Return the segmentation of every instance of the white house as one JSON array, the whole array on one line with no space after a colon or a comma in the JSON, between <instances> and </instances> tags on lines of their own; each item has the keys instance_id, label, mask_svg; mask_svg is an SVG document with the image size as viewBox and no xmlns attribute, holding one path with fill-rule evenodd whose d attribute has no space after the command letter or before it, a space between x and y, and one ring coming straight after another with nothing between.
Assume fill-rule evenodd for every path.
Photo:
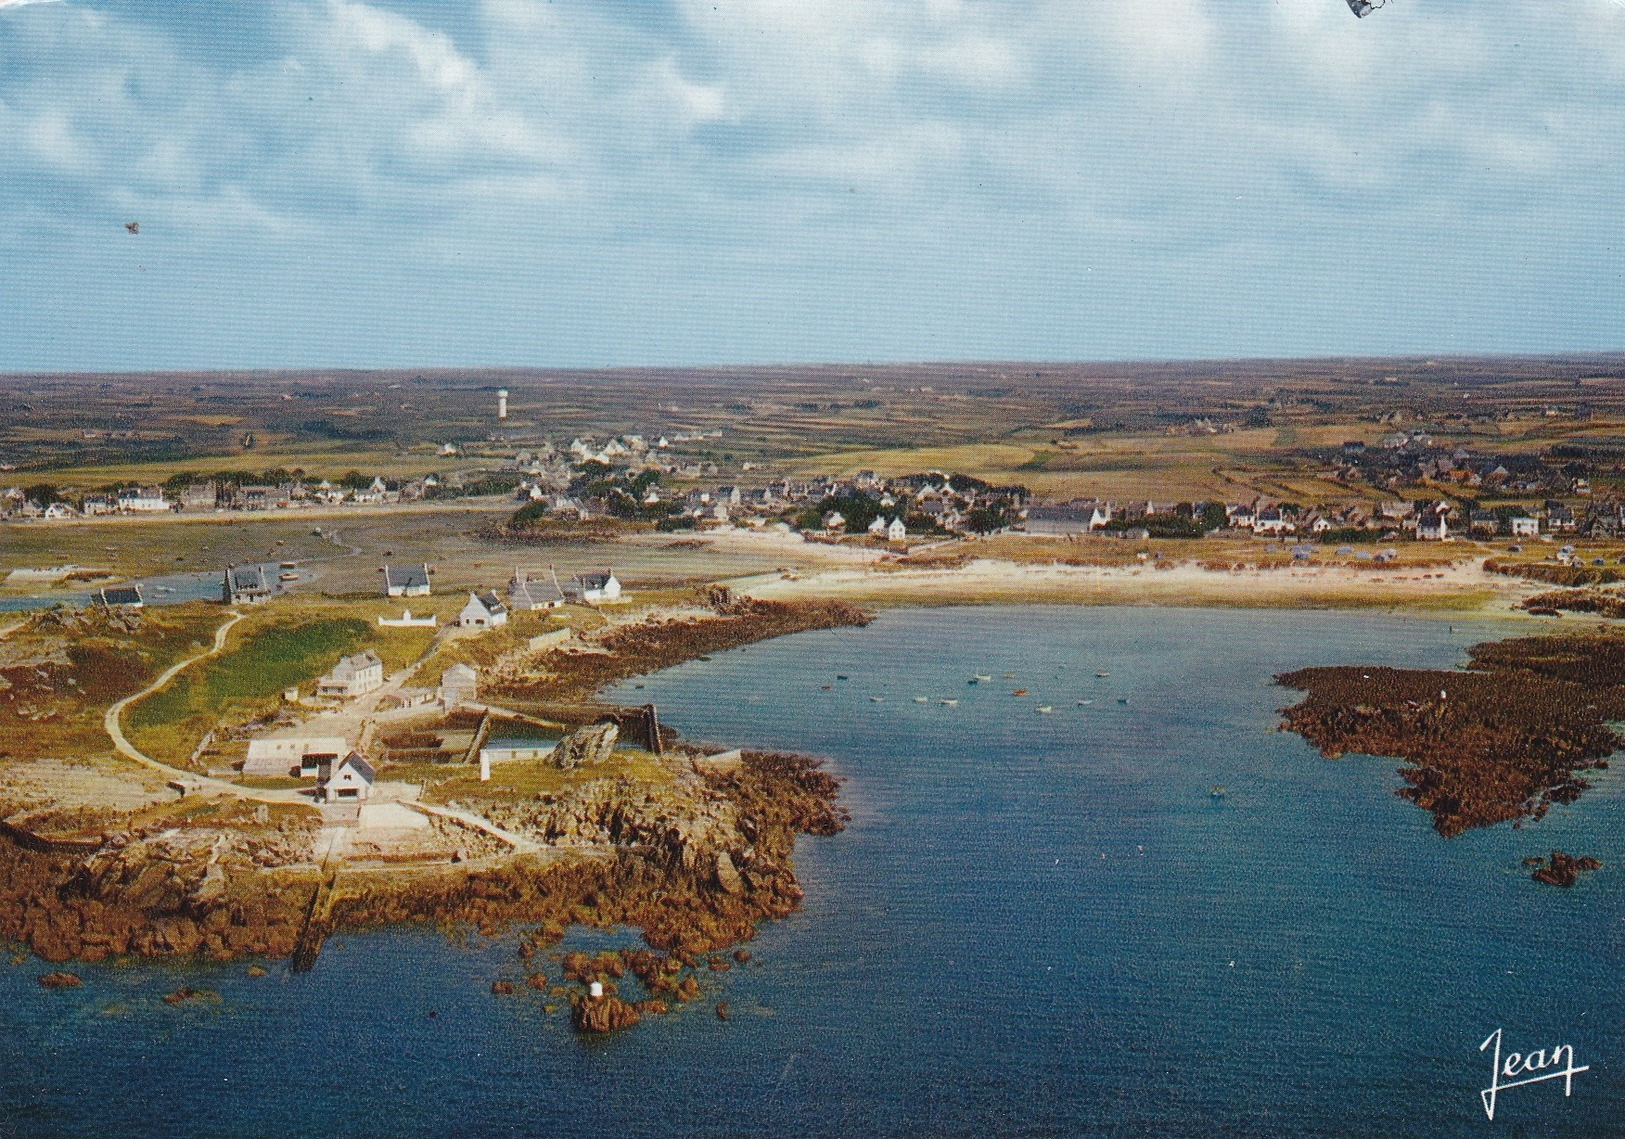
<instances>
[{"instance_id":1,"label":"white house","mask_svg":"<svg viewBox=\"0 0 1625 1139\"><path fill-rule=\"evenodd\" d=\"M1540 526L1538 518L1526 516L1517 516L1509 520L1511 534L1515 537L1521 537L1534 538L1539 536Z\"/></svg>"},{"instance_id":2,"label":"white house","mask_svg":"<svg viewBox=\"0 0 1625 1139\"><path fill-rule=\"evenodd\" d=\"M61 501L49 504L45 509L42 516L46 520L65 520L78 517L78 512L69 504Z\"/></svg>"},{"instance_id":3,"label":"white house","mask_svg":"<svg viewBox=\"0 0 1625 1139\"><path fill-rule=\"evenodd\" d=\"M889 542L904 542L907 537L907 531L901 515L892 519L886 527L886 537Z\"/></svg>"},{"instance_id":4,"label":"white house","mask_svg":"<svg viewBox=\"0 0 1625 1139\"><path fill-rule=\"evenodd\" d=\"M329 674L320 678L317 683L317 695L344 698L362 695L381 687L384 681L382 661L371 649L340 659Z\"/></svg>"},{"instance_id":5,"label":"white house","mask_svg":"<svg viewBox=\"0 0 1625 1139\"><path fill-rule=\"evenodd\" d=\"M1447 518L1449 507L1447 503L1435 503L1419 511L1415 524L1415 535L1418 540L1449 541L1449 530Z\"/></svg>"},{"instance_id":6,"label":"white house","mask_svg":"<svg viewBox=\"0 0 1625 1139\"><path fill-rule=\"evenodd\" d=\"M386 595L393 598L398 597L427 596L431 594L430 576L427 564L405 567L393 567L387 564L383 568L385 579Z\"/></svg>"},{"instance_id":7,"label":"white house","mask_svg":"<svg viewBox=\"0 0 1625 1139\"><path fill-rule=\"evenodd\" d=\"M129 513L150 513L167 512L172 508L161 488L155 487L129 489L118 492L117 505L119 511Z\"/></svg>"},{"instance_id":8,"label":"white house","mask_svg":"<svg viewBox=\"0 0 1625 1139\"><path fill-rule=\"evenodd\" d=\"M287 736L258 738L250 741L242 773L247 776L276 777L293 776L308 765L303 763L305 756L327 756L334 757L347 753L348 745L345 739L337 737Z\"/></svg>"},{"instance_id":9,"label":"white house","mask_svg":"<svg viewBox=\"0 0 1625 1139\"><path fill-rule=\"evenodd\" d=\"M374 769L359 752L351 751L342 761L334 762L331 758L321 764L317 773L316 796L319 802L330 803L348 801L363 801L368 798L375 779Z\"/></svg>"},{"instance_id":10,"label":"white house","mask_svg":"<svg viewBox=\"0 0 1625 1139\"><path fill-rule=\"evenodd\" d=\"M477 674L473 668L463 663L457 663L443 671L438 693L439 701L445 710L452 711L464 704L474 702L477 698Z\"/></svg>"},{"instance_id":11,"label":"white house","mask_svg":"<svg viewBox=\"0 0 1625 1139\"><path fill-rule=\"evenodd\" d=\"M481 594L470 592L468 600L459 615L458 623L461 628L494 628L506 625L508 618L508 610L502 600L493 592Z\"/></svg>"},{"instance_id":12,"label":"white house","mask_svg":"<svg viewBox=\"0 0 1625 1139\"><path fill-rule=\"evenodd\" d=\"M887 523L884 517L877 515L869 524L867 528L868 534L875 537L885 537L887 530Z\"/></svg>"},{"instance_id":13,"label":"white house","mask_svg":"<svg viewBox=\"0 0 1625 1139\"><path fill-rule=\"evenodd\" d=\"M574 577L565 591L567 597L585 604L593 604L618 600L622 595L622 585L610 569L602 573L589 573Z\"/></svg>"}]
</instances>

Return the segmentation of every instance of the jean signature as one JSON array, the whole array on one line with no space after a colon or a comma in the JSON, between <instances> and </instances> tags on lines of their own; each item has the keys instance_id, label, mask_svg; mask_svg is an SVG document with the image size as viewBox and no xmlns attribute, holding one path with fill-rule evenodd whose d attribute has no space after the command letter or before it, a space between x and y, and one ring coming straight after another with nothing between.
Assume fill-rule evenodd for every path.
<instances>
[{"instance_id":1,"label":"jean signature","mask_svg":"<svg viewBox=\"0 0 1625 1139\"><path fill-rule=\"evenodd\" d=\"M1507 1089L1562 1078L1565 1097L1572 1095L1573 1076L1589 1070L1589 1065L1576 1065L1573 1045L1563 1044L1550 1050L1542 1049L1526 1054L1515 1052L1508 1053L1503 1062L1502 1049L1503 1030L1499 1027L1479 1046L1480 1053L1494 1045L1491 1084L1479 1093L1488 1120L1494 1121L1498 1095Z\"/></svg>"}]
</instances>

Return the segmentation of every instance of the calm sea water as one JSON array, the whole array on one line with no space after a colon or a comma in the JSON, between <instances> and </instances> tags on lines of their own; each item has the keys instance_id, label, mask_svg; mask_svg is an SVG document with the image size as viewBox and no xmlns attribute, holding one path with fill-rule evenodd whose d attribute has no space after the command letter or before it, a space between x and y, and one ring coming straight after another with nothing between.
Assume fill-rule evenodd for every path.
<instances>
[{"instance_id":1,"label":"calm sea water","mask_svg":"<svg viewBox=\"0 0 1625 1139\"><path fill-rule=\"evenodd\" d=\"M665 719L693 737L821 752L846 782L851 828L797 847L806 908L761 930L751 963L712 984L734 1013L720 1024L705 1004L609 1039L582 1041L537 999L490 996L492 978L516 975L511 937L455 944L425 929L352 936L329 948L310 975L252 980L234 967L96 966L78 991L40 991L38 961L0 971L0 1134L289 1135L1625 1135L1625 941L1620 780L1607 772L1585 798L1533 827L1438 839L1423 812L1396 798L1393 761L1321 759L1297 737L1274 732L1275 710L1295 697L1269 683L1273 673L1318 662L1448 666L1503 626L1353 614L1026 608L889 612L867 629L811 633L692 663L617 692L625 701L657 700ZM1492 1124L1477 1099L1490 1070L1477 1045L1499 1026L1515 1051L1571 1043L1588 1070L1565 1099L1560 1081L1503 1092ZM1532 884L1518 860L1554 847L1603 857L1605 869L1569 892ZM160 997L181 983L219 990L220 1005L173 1010ZM618 943L612 936L576 934L573 946Z\"/></svg>"}]
</instances>

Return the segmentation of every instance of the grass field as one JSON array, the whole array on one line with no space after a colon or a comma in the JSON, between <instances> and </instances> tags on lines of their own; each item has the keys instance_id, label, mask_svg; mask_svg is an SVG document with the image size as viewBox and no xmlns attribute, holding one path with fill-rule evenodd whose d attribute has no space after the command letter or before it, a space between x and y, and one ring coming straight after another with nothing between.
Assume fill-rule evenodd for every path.
<instances>
[{"instance_id":1,"label":"grass field","mask_svg":"<svg viewBox=\"0 0 1625 1139\"><path fill-rule=\"evenodd\" d=\"M185 760L205 734L218 724L239 722L275 707L285 689L305 685L332 667L342 657L372 643L376 628L355 617L328 617L259 625L244 631L234 630L226 651L182 671L164 688L131 706L125 716L125 730L136 747L160 759L176 762Z\"/></svg>"}]
</instances>

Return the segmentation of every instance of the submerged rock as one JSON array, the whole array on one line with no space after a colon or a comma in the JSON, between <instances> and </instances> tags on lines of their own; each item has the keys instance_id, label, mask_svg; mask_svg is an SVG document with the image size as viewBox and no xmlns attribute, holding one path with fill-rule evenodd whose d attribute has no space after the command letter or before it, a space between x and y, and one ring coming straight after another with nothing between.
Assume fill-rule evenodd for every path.
<instances>
[{"instance_id":1,"label":"submerged rock","mask_svg":"<svg viewBox=\"0 0 1625 1139\"><path fill-rule=\"evenodd\" d=\"M1558 850L1552 850L1549 862L1544 862L1538 858L1524 860L1526 866L1536 866L1530 876L1535 881L1564 888L1572 887L1582 873L1600 869L1602 864L1598 858L1587 856L1575 857Z\"/></svg>"},{"instance_id":2,"label":"submerged rock","mask_svg":"<svg viewBox=\"0 0 1625 1139\"><path fill-rule=\"evenodd\" d=\"M41 975L36 982L42 987L49 989L61 989L78 987L83 983L77 975L68 972L57 971Z\"/></svg>"}]
</instances>

